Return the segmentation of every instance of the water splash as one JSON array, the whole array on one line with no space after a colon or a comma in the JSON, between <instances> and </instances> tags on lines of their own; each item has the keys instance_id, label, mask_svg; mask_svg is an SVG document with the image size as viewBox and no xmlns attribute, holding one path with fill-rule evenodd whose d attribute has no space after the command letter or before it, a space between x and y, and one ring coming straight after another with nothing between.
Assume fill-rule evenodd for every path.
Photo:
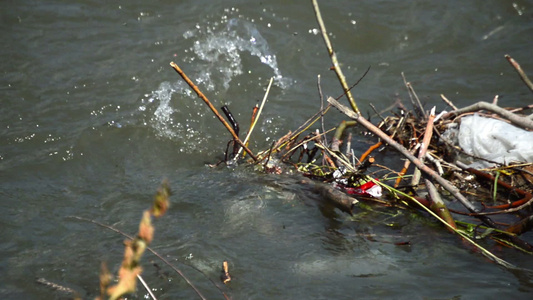
<instances>
[{"instance_id":1,"label":"water splash","mask_svg":"<svg viewBox=\"0 0 533 300\"><path fill-rule=\"evenodd\" d=\"M148 104L153 103L159 103L149 120L149 125L155 129L158 136L178 141L183 143L179 147L179 152L190 153L200 153L207 150L208 141L210 137L208 133L202 132L207 130L199 124L205 113L200 109L201 104L194 101L187 101L193 98L192 91L182 82L171 83L169 82L162 82L158 88L149 95ZM185 100L176 109L172 104L172 96L176 94L180 96L180 98ZM145 111L147 106L143 105L139 107L139 111Z\"/></svg>"},{"instance_id":2,"label":"water splash","mask_svg":"<svg viewBox=\"0 0 533 300\"><path fill-rule=\"evenodd\" d=\"M285 89L291 85L292 79L283 77L278 65L276 55L272 52L266 39L262 36L254 23L240 18L228 18L224 15L221 20L213 23L207 20L205 27L197 24L194 29L188 31L183 34L185 41L195 39L191 47L184 50L183 61L191 64L188 74L202 90L218 93L224 92L228 90L236 76L243 74L243 55L257 57L259 62L269 67L272 71L276 86ZM185 146L180 151L189 153L205 150L208 139L206 135L208 126L199 124L203 116L199 111L206 111L197 107L204 104L192 99L195 98L189 88L179 79L176 83L164 82L148 96L148 103L140 106L139 110L149 114L153 110L153 115L149 116L150 124L161 137L183 141ZM172 99L175 94L181 95L173 99L193 100L185 103L176 103ZM158 106L154 109L146 109L153 104ZM258 86L262 86L263 82L258 82Z\"/></svg>"},{"instance_id":3,"label":"water splash","mask_svg":"<svg viewBox=\"0 0 533 300\"><path fill-rule=\"evenodd\" d=\"M196 41L193 48L194 53L202 60L208 63L202 71L200 75L200 82L206 83L208 90L214 90L216 81L212 76L221 76L223 89L227 90L231 81L234 77L243 73L241 55L246 52L259 58L260 62L268 66L272 69L276 85L284 89L291 85L291 80L282 76L277 63L276 55L272 53L267 42L259 32L254 23L241 19L235 18L229 20L224 30L217 32L213 32L204 39ZM189 32L186 36L190 36Z\"/></svg>"}]
</instances>

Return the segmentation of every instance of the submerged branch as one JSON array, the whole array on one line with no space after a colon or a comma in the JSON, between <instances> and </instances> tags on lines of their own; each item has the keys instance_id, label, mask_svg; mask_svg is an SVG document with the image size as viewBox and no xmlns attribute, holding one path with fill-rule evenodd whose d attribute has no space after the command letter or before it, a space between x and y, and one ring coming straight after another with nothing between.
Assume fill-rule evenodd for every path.
<instances>
[{"instance_id":1,"label":"submerged branch","mask_svg":"<svg viewBox=\"0 0 533 300\"><path fill-rule=\"evenodd\" d=\"M412 201L418 205L423 209L442 223L451 230L476 247L480 250L482 254L491 259L498 264L503 266L509 269L519 269L514 265L498 257L477 243L469 237L463 232L457 229L452 225L442 218L437 214L427 207L417 199L398 190L392 188L376 180L373 180L375 183L380 185L392 192L392 193L400 195ZM525 270L524 268L520 270Z\"/></svg>"},{"instance_id":2,"label":"submerged branch","mask_svg":"<svg viewBox=\"0 0 533 300\"><path fill-rule=\"evenodd\" d=\"M315 182L307 179L305 179L301 182L312 186L314 191L318 193L333 205L343 211L348 213L352 216L352 210L355 204L359 202L356 198L352 197L330 185L319 182Z\"/></svg>"},{"instance_id":3,"label":"submerged branch","mask_svg":"<svg viewBox=\"0 0 533 300\"><path fill-rule=\"evenodd\" d=\"M457 226L447 207L442 199L435 186L429 179L425 179L425 183L429 194L431 198L431 202L430 209L433 211L444 220L453 228L457 229Z\"/></svg>"}]
</instances>

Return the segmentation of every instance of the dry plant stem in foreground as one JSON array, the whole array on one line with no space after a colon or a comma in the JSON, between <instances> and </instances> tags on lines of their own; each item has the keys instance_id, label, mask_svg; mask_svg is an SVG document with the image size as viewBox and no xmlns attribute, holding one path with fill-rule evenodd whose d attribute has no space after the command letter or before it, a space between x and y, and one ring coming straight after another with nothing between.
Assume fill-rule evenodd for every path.
<instances>
[{"instance_id":1,"label":"dry plant stem in foreground","mask_svg":"<svg viewBox=\"0 0 533 300\"><path fill-rule=\"evenodd\" d=\"M124 242L125 246L124 256L121 267L119 270L119 280L117 284L113 286L108 286L110 276L105 267L100 275L101 283L101 290L102 294L100 299L103 299L104 293L108 295L111 300L117 299L128 293L135 292L137 280L142 271L140 264L140 260L145 250L152 240L155 229L152 224L152 217L159 217L165 214L169 204L170 188L165 180L156 193L152 207L144 211L143 216L139 225L139 231L136 237L132 240L127 240Z\"/></svg>"},{"instance_id":2,"label":"dry plant stem in foreground","mask_svg":"<svg viewBox=\"0 0 533 300\"><path fill-rule=\"evenodd\" d=\"M208 99L199 89L188 77L179 67L176 63L172 62L170 64L175 70L190 87L195 91L199 98L201 98L208 106L211 110L230 133L235 140L250 156L255 161L257 161L257 157L253 153L239 138L232 128L220 114L217 110L211 103Z\"/></svg>"},{"instance_id":3,"label":"dry plant stem in foreground","mask_svg":"<svg viewBox=\"0 0 533 300\"><path fill-rule=\"evenodd\" d=\"M201 299L206 299L201 293L185 275L176 267L172 264L166 259L157 252L148 246L146 249L156 256L168 266L181 276L195 291L199 295ZM105 228L113 231L129 239L133 240L134 238L127 234L112 226L99 222L95 220L85 218L77 216L70 216L70 217L78 220L92 223ZM200 270L194 267L189 266L201 273L213 283L222 293L226 298L228 298L220 288ZM103 274L104 272L100 273ZM103 280L100 281L103 282Z\"/></svg>"},{"instance_id":4,"label":"dry plant stem in foreground","mask_svg":"<svg viewBox=\"0 0 533 300\"><path fill-rule=\"evenodd\" d=\"M448 191L468 209L471 213L477 213L480 211L467 199L462 195L458 189L453 186L450 182L440 176L433 170L427 166L401 145L395 141L374 125L359 114L355 113L331 97L329 97L327 101L349 117L355 120L371 132L375 134L385 142L393 147L412 162L414 164L423 172L438 183ZM476 216L488 226L491 227L496 228L496 224L489 218L485 216Z\"/></svg>"}]
</instances>

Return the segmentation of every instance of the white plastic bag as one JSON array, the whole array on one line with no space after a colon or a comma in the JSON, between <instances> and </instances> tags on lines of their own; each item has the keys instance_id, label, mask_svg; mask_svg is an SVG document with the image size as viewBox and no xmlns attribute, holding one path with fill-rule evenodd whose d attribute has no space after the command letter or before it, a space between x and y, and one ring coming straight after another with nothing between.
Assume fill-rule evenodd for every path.
<instances>
[{"instance_id":1,"label":"white plastic bag","mask_svg":"<svg viewBox=\"0 0 533 300\"><path fill-rule=\"evenodd\" d=\"M472 116L462 117L458 137L459 146L467 153L479 157L506 165L512 162L533 162L533 133L514 126L502 121L495 119L482 117L476 114ZM482 160L478 160L469 165L473 168L487 168L492 167L495 165Z\"/></svg>"}]
</instances>

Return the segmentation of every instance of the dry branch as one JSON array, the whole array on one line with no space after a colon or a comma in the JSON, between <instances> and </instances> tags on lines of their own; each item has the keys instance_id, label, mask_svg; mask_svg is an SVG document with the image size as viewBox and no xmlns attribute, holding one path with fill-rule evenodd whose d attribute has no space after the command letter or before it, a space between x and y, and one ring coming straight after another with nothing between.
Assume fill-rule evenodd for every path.
<instances>
[{"instance_id":1,"label":"dry branch","mask_svg":"<svg viewBox=\"0 0 533 300\"><path fill-rule=\"evenodd\" d=\"M172 62L170 64L175 70L184 80L196 93L208 106L211 110L230 133L236 142L251 156L254 161L258 160L251 150L242 142L233 129L220 114L217 110L211 103L208 99L199 89L188 77L179 67L176 63Z\"/></svg>"},{"instance_id":2,"label":"dry branch","mask_svg":"<svg viewBox=\"0 0 533 300\"><path fill-rule=\"evenodd\" d=\"M381 138L386 143L393 147L407 158L429 177L437 182L463 204L463 206L473 213L477 213L480 211L467 199L461 194L459 190L448 181L440 176L433 170L427 166L412 154L404 147L395 141L365 118L359 114L355 113L331 97L329 97L327 101L349 117L355 120L371 132ZM496 228L495 223L489 218L485 216L476 216L488 226L491 227Z\"/></svg>"},{"instance_id":3,"label":"dry branch","mask_svg":"<svg viewBox=\"0 0 533 300\"><path fill-rule=\"evenodd\" d=\"M359 114L360 112L355 101L346 81L344 74L343 74L339 64L335 53L332 47L331 43L327 34L327 31L323 22L318 4L316 0L312 0L313 5L318 23L325 43L333 65L335 72L348 99L353 110L354 111Z\"/></svg>"},{"instance_id":4,"label":"dry branch","mask_svg":"<svg viewBox=\"0 0 533 300\"><path fill-rule=\"evenodd\" d=\"M443 118L448 118L451 116L457 116L465 113L472 112L476 112L481 110L485 110L490 111L508 120L512 123L523 128L533 130L533 120L528 117L522 117L507 110L496 105L485 102L478 102L478 103L459 109L450 112L443 116Z\"/></svg>"},{"instance_id":5,"label":"dry branch","mask_svg":"<svg viewBox=\"0 0 533 300\"><path fill-rule=\"evenodd\" d=\"M510 55L506 54L505 57L508 61L515 69L524 83L528 86L528 87L533 93L533 84L531 81L522 69L521 67Z\"/></svg>"}]
</instances>

